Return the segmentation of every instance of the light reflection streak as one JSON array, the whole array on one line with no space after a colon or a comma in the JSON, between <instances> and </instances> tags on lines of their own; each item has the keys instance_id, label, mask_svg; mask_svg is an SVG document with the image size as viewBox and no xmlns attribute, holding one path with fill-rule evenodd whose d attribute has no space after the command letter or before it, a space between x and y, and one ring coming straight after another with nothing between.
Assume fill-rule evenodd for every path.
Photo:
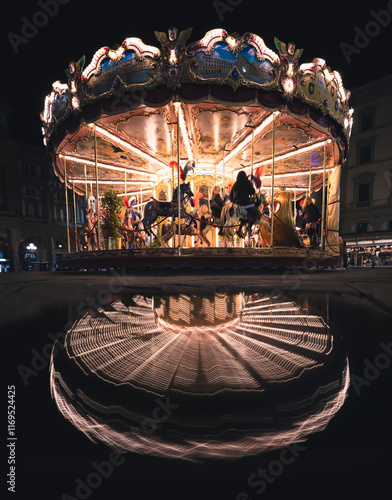
<instances>
[{"instance_id":1,"label":"light reflection streak","mask_svg":"<svg viewBox=\"0 0 392 500\"><path fill-rule=\"evenodd\" d=\"M94 442L102 442L117 450L192 460L209 458L234 459L284 447L291 443L305 440L311 433L322 431L345 401L349 383L348 361L339 343L322 317L308 314L293 302L280 303L278 299L264 298L258 294L250 296L242 294L217 294L213 297L179 296L146 298L138 296L125 303L118 299L107 307L88 313L75 323L67 333L64 353L51 359L50 380L52 396L63 416ZM168 396L179 407L162 423L153 421L155 401Z\"/></svg>"}]
</instances>

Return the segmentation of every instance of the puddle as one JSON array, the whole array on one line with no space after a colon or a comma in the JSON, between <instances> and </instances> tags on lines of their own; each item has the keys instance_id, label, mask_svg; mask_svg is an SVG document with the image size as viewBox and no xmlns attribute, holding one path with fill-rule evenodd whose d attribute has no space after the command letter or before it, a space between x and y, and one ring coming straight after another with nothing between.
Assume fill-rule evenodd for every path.
<instances>
[{"instance_id":1,"label":"puddle","mask_svg":"<svg viewBox=\"0 0 392 500\"><path fill-rule=\"evenodd\" d=\"M267 452L305 441L308 437L323 430L344 404L349 386L349 364L339 332L330 323L327 295L314 311L307 296L294 300L260 293L250 294L241 293L217 293L209 296L187 295L124 295L106 298L105 304L90 310L74 321L66 336L63 346L55 345L50 364L50 380L51 394L61 414L92 441L102 443L117 451L196 461L207 459L232 460ZM69 317L77 317L76 312L70 309Z\"/></svg>"}]
</instances>

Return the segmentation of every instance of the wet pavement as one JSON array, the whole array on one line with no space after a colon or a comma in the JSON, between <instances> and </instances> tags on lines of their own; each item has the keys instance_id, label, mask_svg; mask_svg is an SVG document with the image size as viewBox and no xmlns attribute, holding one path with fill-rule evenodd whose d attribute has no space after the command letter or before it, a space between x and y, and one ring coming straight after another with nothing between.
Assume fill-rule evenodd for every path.
<instances>
[{"instance_id":1,"label":"wet pavement","mask_svg":"<svg viewBox=\"0 0 392 500\"><path fill-rule=\"evenodd\" d=\"M391 383L392 379L392 268L352 268L342 271L237 271L229 274L221 272L136 272L126 275L120 270L101 274L77 273L21 273L0 275L1 333L6 342L2 376L8 386L15 386L16 415L15 436L16 498L25 499L29 492L42 499L117 499L146 498L247 500L290 496L305 498L384 498L384 488L390 484L392 429ZM146 371L130 368L135 355L149 348L158 364L145 357ZM213 305L220 324L200 324L202 299L205 311ZM184 389L194 365L198 376ZM214 395L230 385L230 392L220 399ZM157 312L142 313L150 300ZM90 352L106 352L106 359L91 357ZM124 351L110 351L112 345L124 345ZM205 345L207 332L214 335L214 341ZM66 349L62 345L67 330L75 332L67 336ZM132 330L140 327L142 316L146 331ZM170 345L170 349L158 349L158 345ZM170 391L163 383L171 379ZM219 299L226 304L222 314ZM277 372L271 362L283 367ZM168 365L172 373L162 374ZM84 330L82 320L91 325ZM135 338L130 344L129 330ZM160 326L155 335L154 322ZM124 381L132 383L123 390Z\"/></svg>"}]
</instances>

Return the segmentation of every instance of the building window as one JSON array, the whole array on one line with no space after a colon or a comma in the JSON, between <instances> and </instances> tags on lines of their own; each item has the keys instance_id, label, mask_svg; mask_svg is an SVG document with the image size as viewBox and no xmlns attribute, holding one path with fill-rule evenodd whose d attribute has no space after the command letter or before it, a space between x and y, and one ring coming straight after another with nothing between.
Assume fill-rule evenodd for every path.
<instances>
[{"instance_id":1,"label":"building window","mask_svg":"<svg viewBox=\"0 0 392 500\"><path fill-rule=\"evenodd\" d=\"M57 192L56 194L56 198L57 200L61 200L64 201L65 199L65 194L61 192Z\"/></svg>"},{"instance_id":2,"label":"building window","mask_svg":"<svg viewBox=\"0 0 392 500\"><path fill-rule=\"evenodd\" d=\"M392 229L392 220L389 220L388 225L388 230L391 231Z\"/></svg>"},{"instance_id":3,"label":"building window","mask_svg":"<svg viewBox=\"0 0 392 500\"><path fill-rule=\"evenodd\" d=\"M64 211L64 209L59 209L58 212L58 220L63 221L65 220Z\"/></svg>"},{"instance_id":4,"label":"building window","mask_svg":"<svg viewBox=\"0 0 392 500\"><path fill-rule=\"evenodd\" d=\"M365 131L371 129L373 125L373 113L371 112L365 112L367 113L363 113L360 118L360 129L361 131Z\"/></svg>"},{"instance_id":5,"label":"building window","mask_svg":"<svg viewBox=\"0 0 392 500\"><path fill-rule=\"evenodd\" d=\"M35 196L35 188L31 187L26 187L25 190L27 195Z\"/></svg>"},{"instance_id":6,"label":"building window","mask_svg":"<svg viewBox=\"0 0 392 500\"><path fill-rule=\"evenodd\" d=\"M27 175L31 176L35 176L35 172L36 172L35 166L30 164L26 164L25 166L24 173Z\"/></svg>"},{"instance_id":7,"label":"building window","mask_svg":"<svg viewBox=\"0 0 392 500\"><path fill-rule=\"evenodd\" d=\"M357 185L357 204L363 206L367 206L370 204L371 192L371 186L370 182L365 182L367 183L361 183Z\"/></svg>"},{"instance_id":8,"label":"building window","mask_svg":"<svg viewBox=\"0 0 392 500\"><path fill-rule=\"evenodd\" d=\"M27 207L27 213L28 217L33 217L33 218L37 216L37 212L36 207L34 204L28 204Z\"/></svg>"},{"instance_id":9,"label":"building window","mask_svg":"<svg viewBox=\"0 0 392 500\"><path fill-rule=\"evenodd\" d=\"M356 232L359 233L366 233L368 229L368 224L366 223L358 223L356 227Z\"/></svg>"},{"instance_id":10,"label":"building window","mask_svg":"<svg viewBox=\"0 0 392 500\"><path fill-rule=\"evenodd\" d=\"M359 151L359 160L360 164L363 164L371 162L372 158L372 147L371 143L366 145L360 146Z\"/></svg>"}]
</instances>

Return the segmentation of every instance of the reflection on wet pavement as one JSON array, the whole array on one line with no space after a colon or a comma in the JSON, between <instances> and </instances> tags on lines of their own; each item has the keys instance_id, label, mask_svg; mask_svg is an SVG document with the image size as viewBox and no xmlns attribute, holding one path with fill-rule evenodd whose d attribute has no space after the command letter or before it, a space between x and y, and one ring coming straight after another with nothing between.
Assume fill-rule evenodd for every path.
<instances>
[{"instance_id":1,"label":"reflection on wet pavement","mask_svg":"<svg viewBox=\"0 0 392 500\"><path fill-rule=\"evenodd\" d=\"M116 297L111 303L87 313L73 324L65 339L65 348L52 357L50 374L52 396L64 417L95 442L102 442L116 450L192 460L207 458L234 459L287 446L323 429L344 403L349 385L348 361L339 337L321 316L311 314L294 302L259 294L216 294L209 296L183 295L145 297L140 295Z\"/></svg>"}]
</instances>

